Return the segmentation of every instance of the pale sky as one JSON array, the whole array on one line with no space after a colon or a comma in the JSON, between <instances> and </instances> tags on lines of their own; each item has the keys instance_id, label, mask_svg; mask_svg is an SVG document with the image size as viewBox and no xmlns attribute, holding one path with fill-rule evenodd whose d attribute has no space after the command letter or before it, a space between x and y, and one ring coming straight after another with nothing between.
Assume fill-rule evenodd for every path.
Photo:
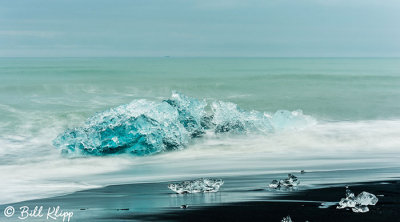
<instances>
[{"instance_id":1,"label":"pale sky","mask_svg":"<svg viewBox=\"0 0 400 222\"><path fill-rule=\"evenodd\" d=\"M184 0L9 0L0 0L0 57L54 57L75 56L79 57L94 56L137 56L142 57L165 56L260 57L311 57L326 56L331 57L350 56L363 57L400 56L400 0L202 0L198 1Z\"/></svg>"}]
</instances>

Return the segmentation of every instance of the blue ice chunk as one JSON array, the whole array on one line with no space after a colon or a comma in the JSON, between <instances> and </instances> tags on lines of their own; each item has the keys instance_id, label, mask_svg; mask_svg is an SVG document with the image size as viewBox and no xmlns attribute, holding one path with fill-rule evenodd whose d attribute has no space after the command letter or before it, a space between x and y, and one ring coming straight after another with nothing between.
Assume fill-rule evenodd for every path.
<instances>
[{"instance_id":1,"label":"blue ice chunk","mask_svg":"<svg viewBox=\"0 0 400 222\"><path fill-rule=\"evenodd\" d=\"M218 101L219 102L213 102L211 106L213 113L213 119L212 121L215 125L215 133L224 133L228 132L241 134L251 132L262 132L266 133L274 131L270 121L270 118L262 113L257 111L245 111L241 109L234 103Z\"/></svg>"},{"instance_id":2,"label":"blue ice chunk","mask_svg":"<svg viewBox=\"0 0 400 222\"><path fill-rule=\"evenodd\" d=\"M201 136L204 132L204 127L202 126L202 122L206 116L205 109L207 104L203 99L203 101L188 97L182 94L176 93L178 92L173 92L171 98L164 101L167 103L176 108L179 114L178 119L179 121L191 135L191 136L196 137Z\"/></svg>"},{"instance_id":3,"label":"blue ice chunk","mask_svg":"<svg viewBox=\"0 0 400 222\"><path fill-rule=\"evenodd\" d=\"M215 133L224 133L228 132L241 134L250 132L252 133L256 132L261 133L269 133L289 129L301 129L316 123L316 121L311 117L303 114L301 110L292 111L292 112L285 110L280 110L272 115L252 110L253 111L246 111L241 109L234 103L220 101L212 103L211 107L213 112L213 117L212 122L215 124Z\"/></svg>"},{"instance_id":4,"label":"blue ice chunk","mask_svg":"<svg viewBox=\"0 0 400 222\"><path fill-rule=\"evenodd\" d=\"M129 104L120 106L101 113L99 113L88 119L84 126L68 130L58 136L54 141L55 146L63 149L65 153L75 153L96 155L100 155L120 153L129 153L137 155L143 155L156 153L168 150L179 149L186 145L190 137L189 133L185 128L178 120L179 116L177 110L173 107L166 103L156 103L143 100L135 100Z\"/></svg>"},{"instance_id":5,"label":"blue ice chunk","mask_svg":"<svg viewBox=\"0 0 400 222\"><path fill-rule=\"evenodd\" d=\"M135 100L128 104L123 105L98 113L91 117L80 127L69 129L59 135L52 143L61 150L63 155L102 155L128 153L139 156L158 153L164 151L182 149L194 138L202 136L205 132L242 134L251 133L260 133L265 134L288 128L300 128L314 121L311 117L304 115L299 111L279 111L272 116L258 111L246 111L241 109L233 103L219 101L211 103L211 112L205 112L207 105L206 100L199 100L174 92L170 99L160 102L155 102L144 100Z\"/></svg>"}]
</instances>

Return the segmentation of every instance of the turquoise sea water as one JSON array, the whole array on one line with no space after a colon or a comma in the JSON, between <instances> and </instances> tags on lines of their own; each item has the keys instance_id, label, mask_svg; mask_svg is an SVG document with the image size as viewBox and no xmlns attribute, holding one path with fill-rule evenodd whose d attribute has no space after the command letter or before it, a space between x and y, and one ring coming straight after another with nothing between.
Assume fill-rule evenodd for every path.
<instances>
[{"instance_id":1,"label":"turquoise sea water","mask_svg":"<svg viewBox=\"0 0 400 222\"><path fill-rule=\"evenodd\" d=\"M340 120L356 120L397 118L400 114L400 92L400 58L377 59L353 58L348 59L336 58L305 59L219 58L64 58L47 59L1 58L0 62L1 74L1 104L16 107L31 108L35 110L49 108L42 105L41 101L57 100L50 108L64 110L73 106L86 107L98 110L128 102L135 98L167 98L173 89L198 98L211 98L232 101L247 109L268 110L287 109L291 110L301 108L305 112L325 119Z\"/></svg>"},{"instance_id":2,"label":"turquoise sea water","mask_svg":"<svg viewBox=\"0 0 400 222\"><path fill-rule=\"evenodd\" d=\"M53 195L110 184L173 180L213 174L217 176L280 172L302 168L327 171L344 169L387 168L398 166L397 159L400 155L400 59L396 58L0 58L0 176L6 181L0 185L0 203ZM174 90L189 96L210 101L222 100L234 103L243 109L271 113L281 109L290 110L299 109L316 120L317 124L304 129L287 131L271 135L207 136L188 145L185 150L140 158L127 156L80 158L69 159L61 156L59 151L52 144L53 139L66 129L81 126L87 118L98 112L142 98L152 101L160 101L169 97ZM371 175L371 179L388 177L399 173L395 171L391 174L386 171L385 175L377 173Z\"/></svg>"}]
</instances>

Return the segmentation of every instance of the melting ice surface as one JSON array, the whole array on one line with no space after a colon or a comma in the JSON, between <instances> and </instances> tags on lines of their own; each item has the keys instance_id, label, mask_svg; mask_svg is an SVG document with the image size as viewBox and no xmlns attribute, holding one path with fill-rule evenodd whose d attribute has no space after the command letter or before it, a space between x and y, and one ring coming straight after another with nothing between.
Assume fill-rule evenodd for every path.
<instances>
[{"instance_id":1,"label":"melting ice surface","mask_svg":"<svg viewBox=\"0 0 400 222\"><path fill-rule=\"evenodd\" d=\"M271 115L256 111L246 111L239 108L236 104L232 103L219 101L211 103L211 112L206 112L207 102L193 98L177 93L173 93L170 99L159 102L144 100L135 100L128 104L122 105L97 114L89 118L82 127L69 129L57 136L53 143L56 147L61 148L63 154L105 155L109 154L128 153L140 156L171 150L183 149L193 138L202 136L207 131L211 131L216 134L227 133L241 134L252 133L272 133L284 129L295 129L302 128L315 123L314 119L305 115L300 111L292 111L281 110Z\"/></svg>"},{"instance_id":2,"label":"melting ice surface","mask_svg":"<svg viewBox=\"0 0 400 222\"><path fill-rule=\"evenodd\" d=\"M364 191L359 194L359 195L355 196L355 195L347 186L346 188L346 197L341 199L340 203L339 201L339 206L337 206L337 210L338 209L348 208L347 207L351 208L353 212L360 213L358 212L364 213L369 211L368 205L374 205L378 202L378 198L373 194Z\"/></svg>"},{"instance_id":3,"label":"melting ice surface","mask_svg":"<svg viewBox=\"0 0 400 222\"><path fill-rule=\"evenodd\" d=\"M201 178L199 179L187 181L184 181L180 183L172 183L168 185L168 188L175 192L181 194L186 193L190 193L211 192L217 192L222 185L223 185L224 181L220 179L205 178Z\"/></svg>"}]
</instances>

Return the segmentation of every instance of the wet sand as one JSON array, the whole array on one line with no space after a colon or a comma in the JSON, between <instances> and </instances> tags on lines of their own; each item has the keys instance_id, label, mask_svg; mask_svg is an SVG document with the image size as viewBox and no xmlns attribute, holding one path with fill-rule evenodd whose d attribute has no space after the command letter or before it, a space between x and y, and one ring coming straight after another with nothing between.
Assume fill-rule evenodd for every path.
<instances>
[{"instance_id":1,"label":"wet sand","mask_svg":"<svg viewBox=\"0 0 400 222\"><path fill-rule=\"evenodd\" d=\"M133 219L147 221L281 221L282 218L289 215L293 221L336 221L358 221L362 222L373 221L400 221L400 181L390 181L386 182L374 182L350 185L351 190L357 194L363 191L367 191L378 196L379 200L376 206L369 206L370 211L366 213L355 213L348 209L336 209L337 203L344 195L345 187L334 187L318 189L305 190L291 193L290 195L280 196L279 199L271 200L262 200L256 201L235 203L209 207L196 207L172 211L165 213L153 215L153 214L134 216L119 217L119 219ZM325 207L320 205L326 203Z\"/></svg>"}]
</instances>

